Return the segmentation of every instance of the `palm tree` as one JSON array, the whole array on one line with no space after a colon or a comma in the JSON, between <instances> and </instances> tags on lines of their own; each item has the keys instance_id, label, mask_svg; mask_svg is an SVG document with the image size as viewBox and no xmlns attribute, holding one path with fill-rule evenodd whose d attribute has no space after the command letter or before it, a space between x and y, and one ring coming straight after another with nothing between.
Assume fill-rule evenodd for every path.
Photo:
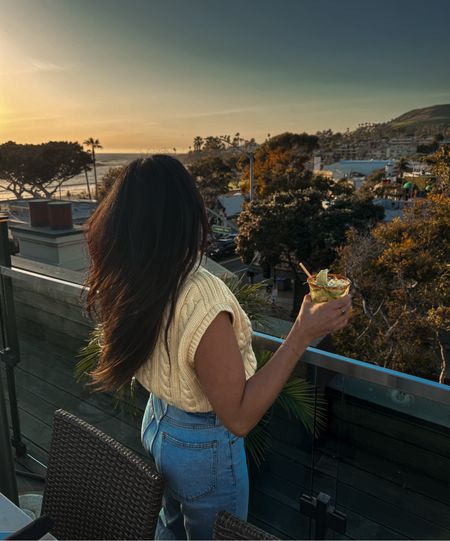
<instances>
[{"instance_id":1,"label":"palm tree","mask_svg":"<svg viewBox=\"0 0 450 541\"><path fill-rule=\"evenodd\" d=\"M204 141L202 137L200 136L196 136L193 141L193 146L194 152L198 152L201 150L204 143Z\"/></svg>"},{"instance_id":2,"label":"palm tree","mask_svg":"<svg viewBox=\"0 0 450 541\"><path fill-rule=\"evenodd\" d=\"M96 164L95 149L99 149L103 148L98 139L93 139L92 137L87 139L82 143L85 145L90 147L91 149L92 155L92 159L94 171L95 187L95 192L96 200L98 200L98 184L97 177Z\"/></svg>"},{"instance_id":3,"label":"palm tree","mask_svg":"<svg viewBox=\"0 0 450 541\"><path fill-rule=\"evenodd\" d=\"M410 169L409 165L409 161L407 158L403 157L401 158L400 158L397 164L397 169L400 175L400 178L404 179L403 178L404 173L409 171Z\"/></svg>"},{"instance_id":4,"label":"palm tree","mask_svg":"<svg viewBox=\"0 0 450 541\"><path fill-rule=\"evenodd\" d=\"M89 199L92 199L88 175L88 169L86 165L84 167L84 171L85 175L87 188L88 192L88 195Z\"/></svg>"}]
</instances>

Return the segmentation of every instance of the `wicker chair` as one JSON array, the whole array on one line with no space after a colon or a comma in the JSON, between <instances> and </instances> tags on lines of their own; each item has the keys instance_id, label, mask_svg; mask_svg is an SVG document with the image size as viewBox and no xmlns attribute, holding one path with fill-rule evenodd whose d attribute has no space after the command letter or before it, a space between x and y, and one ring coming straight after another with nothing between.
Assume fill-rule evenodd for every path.
<instances>
[{"instance_id":1,"label":"wicker chair","mask_svg":"<svg viewBox=\"0 0 450 541\"><path fill-rule=\"evenodd\" d=\"M153 539L160 510L164 484L162 478L153 467L110 437L73 415L58 409L54 414L53 430L42 509L42 513L50 516L56 524L51 533L59 540L102 539Z\"/></svg>"},{"instance_id":2,"label":"wicker chair","mask_svg":"<svg viewBox=\"0 0 450 541\"><path fill-rule=\"evenodd\" d=\"M214 540L278 540L279 538L275 537L260 529L244 521L225 511L218 512L214 526L213 537Z\"/></svg>"}]
</instances>

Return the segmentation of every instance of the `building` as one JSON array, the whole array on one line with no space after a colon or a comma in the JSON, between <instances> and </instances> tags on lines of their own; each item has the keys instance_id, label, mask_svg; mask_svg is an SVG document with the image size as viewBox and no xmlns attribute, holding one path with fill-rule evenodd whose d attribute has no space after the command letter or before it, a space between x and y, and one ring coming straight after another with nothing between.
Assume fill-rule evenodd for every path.
<instances>
[{"instance_id":1,"label":"building","mask_svg":"<svg viewBox=\"0 0 450 541\"><path fill-rule=\"evenodd\" d=\"M328 165L324 166L324 172L331 172L333 179L338 180L345 178L364 177L368 176L375 171L381 169L392 171L395 163L391 160L341 160L341 161Z\"/></svg>"},{"instance_id":2,"label":"building","mask_svg":"<svg viewBox=\"0 0 450 541\"><path fill-rule=\"evenodd\" d=\"M386 149L386 158L391 159L397 159L406 156L408 156L415 153L417 148L417 141L415 137L410 136L410 137L393 138L388 141Z\"/></svg>"},{"instance_id":3,"label":"building","mask_svg":"<svg viewBox=\"0 0 450 541\"><path fill-rule=\"evenodd\" d=\"M35 201L41 201L37 199L24 199L18 200L14 199L14 200L1 201L1 212L7 212L11 219L26 223L30 223L29 207L29 203ZM85 223L93 213L97 207L98 203L94 201L84 200L78 200L58 199L57 201L71 203L72 209L73 224L81 225Z\"/></svg>"},{"instance_id":4,"label":"building","mask_svg":"<svg viewBox=\"0 0 450 541\"><path fill-rule=\"evenodd\" d=\"M218 206L225 214L226 218L231 218L229 219L237 218L241 212L245 199L240 191L233 191L218 197Z\"/></svg>"}]
</instances>

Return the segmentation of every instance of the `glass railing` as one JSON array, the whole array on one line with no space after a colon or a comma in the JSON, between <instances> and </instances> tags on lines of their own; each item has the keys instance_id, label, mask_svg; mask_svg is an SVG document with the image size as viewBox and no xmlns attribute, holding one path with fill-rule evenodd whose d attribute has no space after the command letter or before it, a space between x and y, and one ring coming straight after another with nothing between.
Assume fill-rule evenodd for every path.
<instances>
[{"instance_id":1,"label":"glass railing","mask_svg":"<svg viewBox=\"0 0 450 541\"><path fill-rule=\"evenodd\" d=\"M338 513L328 517L329 523L337 526L336 539L345 536L355 539L450 539L450 387L309 347L296 371L313 383L318 397L324 400L323 408L318 404L318 413L325 415L325 423L315 439L294 423L280 410L275 411L269 429L275 440L266 464L254 476L251 512L256 522L267 529L275 527L274 533L283 538L311 538L315 527L300 510L299 500L302 494L306 496L301 508L312 513L317 512L314 501L308 502L308 497L317 497L321 492L329 496ZM280 339L257 334L254 347L273 350L280 344ZM274 501L273 507L279 509L275 523L267 524L268 510L260 511L260 502L266 497ZM343 522L339 513L346 517Z\"/></svg>"},{"instance_id":2,"label":"glass railing","mask_svg":"<svg viewBox=\"0 0 450 541\"><path fill-rule=\"evenodd\" d=\"M251 485L250 520L281 538L314 539L316 522L306 515L320 512L314 499L322 492L330 497L335 510L329 508L328 522L336 531L335 538L374 539L450 539L450 387L344 357L310 347L296 368L295 374L309 381L314 405L313 423L317 433L316 438L298 421L293 421L278 405L271 409L267 429L273 444L265 453L265 461L259 469L250 463ZM43 464L47 463L54 410L63 408L104 431L140 455L146 457L140 441L140 424L147 394L140 388L136 397L137 415L133 414L131 405L125 401L119 410L112 395L90 393L84 382L76 382L74 371L80 349L86 342L93 327L82 309L81 286L57 276L46 276L28 269L0 267L1 276L12 281L14 302L21 361L13 367L17 397L21 436L29 454ZM282 340L262 333L254 333L254 350L275 350Z\"/></svg>"},{"instance_id":3,"label":"glass railing","mask_svg":"<svg viewBox=\"0 0 450 541\"><path fill-rule=\"evenodd\" d=\"M114 396L106 393L91 393L85 381L78 381L75 377L75 367L80 358L80 349L86 345L93 327L82 308L82 286L53 277L46 276L22 269L2 267L2 276L12 279L20 357L20 362L14 367L15 383L18 400L19 414L22 435L30 454L43 463L47 462L53 414L56 409L61 408L74 414L109 434L139 454L145 455L140 442L139 427L146 401L144 392L138 392L134 403L121 402L117 404ZM135 416L133 409L138 409Z\"/></svg>"}]
</instances>

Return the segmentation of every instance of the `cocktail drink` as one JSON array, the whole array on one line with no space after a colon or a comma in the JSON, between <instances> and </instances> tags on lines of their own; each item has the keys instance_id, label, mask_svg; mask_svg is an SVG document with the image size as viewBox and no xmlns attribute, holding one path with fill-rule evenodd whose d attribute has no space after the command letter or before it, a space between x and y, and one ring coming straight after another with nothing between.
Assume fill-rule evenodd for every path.
<instances>
[{"instance_id":1,"label":"cocktail drink","mask_svg":"<svg viewBox=\"0 0 450 541\"><path fill-rule=\"evenodd\" d=\"M309 276L307 280L310 290L311 299L313 303L321 303L340 298L348 294L350 290L351 282L349 279L344 276L337 274L329 274L328 269L323 269L319 273Z\"/></svg>"}]
</instances>

